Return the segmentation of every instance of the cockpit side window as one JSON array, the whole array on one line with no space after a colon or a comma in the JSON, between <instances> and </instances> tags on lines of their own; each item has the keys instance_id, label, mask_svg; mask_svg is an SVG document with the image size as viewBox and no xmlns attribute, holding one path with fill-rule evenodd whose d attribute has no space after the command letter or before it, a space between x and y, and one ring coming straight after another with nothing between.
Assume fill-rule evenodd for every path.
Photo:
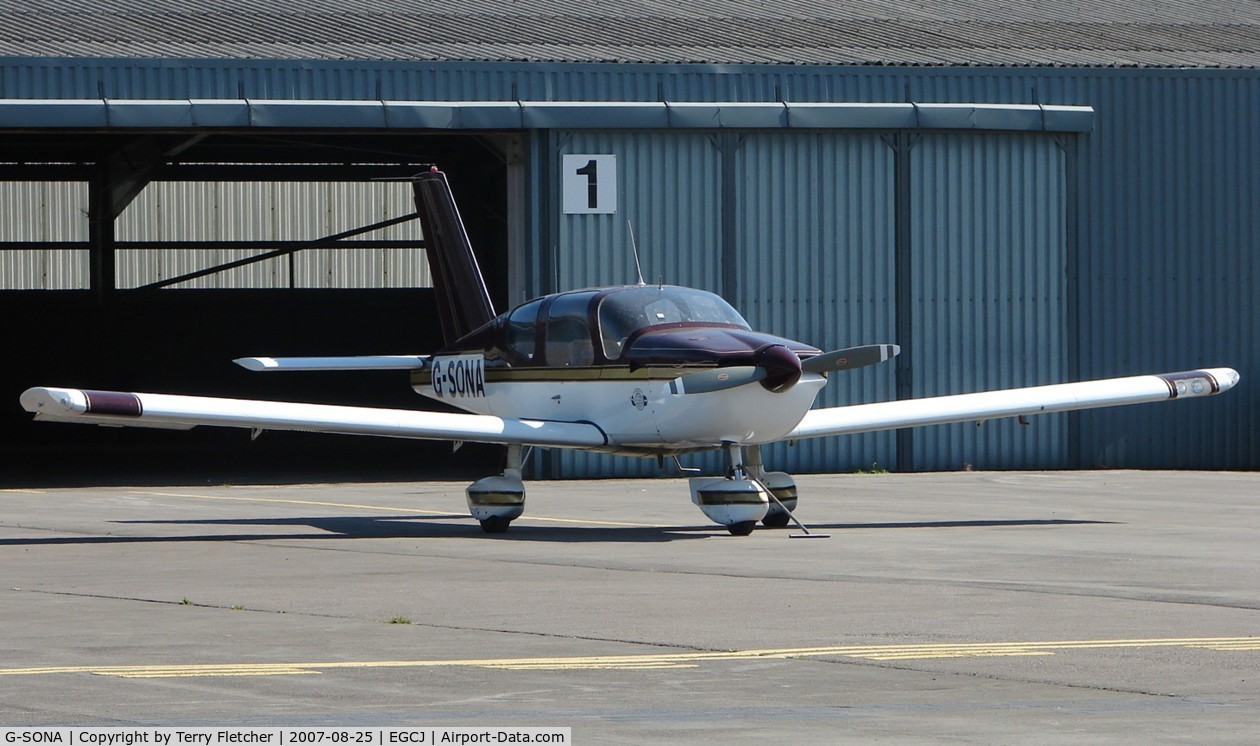
<instances>
[{"instance_id":1,"label":"cockpit side window","mask_svg":"<svg viewBox=\"0 0 1260 746\"><path fill-rule=\"evenodd\" d=\"M546 326L545 349L547 366L588 366L594 364L594 352L588 314L592 293L573 293L557 296L549 307Z\"/></svg>"},{"instance_id":2,"label":"cockpit side window","mask_svg":"<svg viewBox=\"0 0 1260 746\"><path fill-rule=\"evenodd\" d=\"M512 311L506 321L505 330L506 344L516 357L528 363L536 363L536 322L542 303L542 298L523 305Z\"/></svg>"},{"instance_id":3,"label":"cockpit side window","mask_svg":"<svg viewBox=\"0 0 1260 746\"><path fill-rule=\"evenodd\" d=\"M647 319L642 308L636 304L610 302L606 297L599 307L598 316L601 342L605 357L610 360L615 360L620 357L626 340L636 330L647 324Z\"/></svg>"}]
</instances>

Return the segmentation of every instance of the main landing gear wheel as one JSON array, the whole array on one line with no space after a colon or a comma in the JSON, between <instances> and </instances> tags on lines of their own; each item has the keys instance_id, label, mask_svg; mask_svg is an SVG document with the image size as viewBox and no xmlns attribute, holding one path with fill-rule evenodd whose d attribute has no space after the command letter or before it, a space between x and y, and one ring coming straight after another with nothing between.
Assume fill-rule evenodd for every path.
<instances>
[{"instance_id":1,"label":"main landing gear wheel","mask_svg":"<svg viewBox=\"0 0 1260 746\"><path fill-rule=\"evenodd\" d=\"M782 511L776 511L774 512L768 512L766 516L761 520L763 526L767 528L784 528L790 523L790 514Z\"/></svg>"},{"instance_id":2,"label":"main landing gear wheel","mask_svg":"<svg viewBox=\"0 0 1260 746\"><path fill-rule=\"evenodd\" d=\"M729 533L735 536L746 536L752 533L756 525L756 521L742 521L727 526Z\"/></svg>"},{"instance_id":3,"label":"main landing gear wheel","mask_svg":"<svg viewBox=\"0 0 1260 746\"><path fill-rule=\"evenodd\" d=\"M482 478L465 489L468 506L472 517L478 520L484 532L488 534L500 534L507 531L512 520L521 516L524 508L525 490L522 479L523 453L520 445L508 446L506 457L506 464L502 475Z\"/></svg>"},{"instance_id":4,"label":"main landing gear wheel","mask_svg":"<svg viewBox=\"0 0 1260 746\"><path fill-rule=\"evenodd\" d=\"M485 533L494 534L505 533L508 529L512 520L501 516L492 516L480 521L480 525Z\"/></svg>"}]
</instances>

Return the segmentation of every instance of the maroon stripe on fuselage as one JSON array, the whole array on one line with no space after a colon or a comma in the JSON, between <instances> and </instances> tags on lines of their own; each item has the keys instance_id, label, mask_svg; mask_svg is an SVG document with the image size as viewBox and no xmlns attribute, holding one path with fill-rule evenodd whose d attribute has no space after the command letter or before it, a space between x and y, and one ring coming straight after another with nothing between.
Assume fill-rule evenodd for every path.
<instances>
[{"instance_id":1,"label":"maroon stripe on fuselage","mask_svg":"<svg viewBox=\"0 0 1260 746\"><path fill-rule=\"evenodd\" d=\"M142 406L140 400L136 395L129 393L97 391L84 391L87 401L87 412L91 414L136 417L142 416Z\"/></svg>"}]
</instances>

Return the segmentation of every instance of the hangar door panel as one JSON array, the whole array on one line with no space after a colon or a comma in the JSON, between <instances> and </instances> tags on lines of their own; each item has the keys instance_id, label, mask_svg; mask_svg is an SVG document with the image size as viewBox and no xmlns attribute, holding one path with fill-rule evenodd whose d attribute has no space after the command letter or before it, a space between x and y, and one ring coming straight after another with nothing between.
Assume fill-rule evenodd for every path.
<instances>
[{"instance_id":1,"label":"hangar door panel","mask_svg":"<svg viewBox=\"0 0 1260 746\"><path fill-rule=\"evenodd\" d=\"M880 134L855 132L729 133L574 132L561 136L551 169L559 170L563 154L614 154L617 158L619 196L615 214L556 215L555 287L566 288L635 281L635 270L625 219L634 221L646 280L691 285L723 293L758 327L829 349L876 342L899 342L909 365L909 395L919 397L1066 381L1066 228L1064 156L1050 136L973 133L918 135L910 139L906 175L909 199L898 216L895 148ZM897 469L1031 468L1067 465L1066 415L1045 415L1024 426L1012 421L946 426L842 438L815 439L766 449L767 467L789 471L840 471L877 465ZM819 398L819 407L895 399L895 362L835 377ZM545 472L570 476L656 474L653 461L553 451ZM692 455L683 460L712 473L722 468L717 455ZM906 243L897 247L897 220L904 220ZM897 288L898 260L908 284Z\"/></svg>"},{"instance_id":2,"label":"hangar door panel","mask_svg":"<svg viewBox=\"0 0 1260 746\"><path fill-rule=\"evenodd\" d=\"M649 132L576 132L559 134L560 147L549 167L559 175L563 154L615 154L618 175L616 212L609 214L559 214L556 254L556 290L604 285L632 284L638 280L626 220L632 221L645 281L697 287L721 293L721 155L709 133ZM549 472L570 477L593 476L651 476L661 472L654 460L555 450L550 452Z\"/></svg>"},{"instance_id":3,"label":"hangar door panel","mask_svg":"<svg viewBox=\"0 0 1260 746\"><path fill-rule=\"evenodd\" d=\"M910 150L911 339L901 341L910 363L912 396L917 397L1066 382L1066 226L1064 156L1050 136L961 134L923 135ZM1028 427L1011 420L920 428L912 431L912 459L901 467L916 470L1062 467L1067 465L1066 414L1030 417Z\"/></svg>"},{"instance_id":4,"label":"hangar door panel","mask_svg":"<svg viewBox=\"0 0 1260 746\"><path fill-rule=\"evenodd\" d=\"M616 212L609 214L561 214L558 233L557 290L603 285L632 284L638 280L626 220L633 222L645 281L689 285L720 292L720 165L718 152L709 134L594 132L562 136L560 154L615 154L618 175ZM559 154L553 168L560 171Z\"/></svg>"},{"instance_id":5,"label":"hangar door panel","mask_svg":"<svg viewBox=\"0 0 1260 746\"><path fill-rule=\"evenodd\" d=\"M88 236L88 224L86 218L88 203L87 185L83 182L34 182L0 181L0 225L0 242L85 242ZM0 253L0 290L74 290L88 287L89 257L86 249L10 249Z\"/></svg>"},{"instance_id":6,"label":"hangar door panel","mask_svg":"<svg viewBox=\"0 0 1260 746\"><path fill-rule=\"evenodd\" d=\"M410 186L395 182L151 182L117 219L118 241L225 243L225 247L193 249L122 249L118 251L118 285L124 288L135 287L262 254L265 248L231 248L231 243L254 241L293 242L308 241L409 214L415 210ZM327 248L307 250L179 283L178 288L392 288L431 287L432 281L423 248ZM421 237L419 223L414 221L374 231L357 239L410 240Z\"/></svg>"},{"instance_id":7,"label":"hangar door panel","mask_svg":"<svg viewBox=\"0 0 1260 746\"><path fill-rule=\"evenodd\" d=\"M894 294L894 222L893 153L877 133L805 132L748 135L739 143L735 159L735 196L737 297L730 298L754 327L831 350L863 344L895 341ZM765 460L769 469L790 471L839 471L896 466L895 433L883 432L848 437L808 439L791 446L779 443L766 449ZM833 376L815 406L832 406L894 399L896 388L892 362Z\"/></svg>"}]
</instances>

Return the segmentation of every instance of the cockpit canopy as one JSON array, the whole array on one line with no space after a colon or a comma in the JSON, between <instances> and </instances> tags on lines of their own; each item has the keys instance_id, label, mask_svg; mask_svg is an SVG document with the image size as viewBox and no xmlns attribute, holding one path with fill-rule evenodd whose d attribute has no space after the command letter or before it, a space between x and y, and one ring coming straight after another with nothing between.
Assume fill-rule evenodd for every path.
<instances>
[{"instance_id":1,"label":"cockpit canopy","mask_svg":"<svg viewBox=\"0 0 1260 746\"><path fill-rule=\"evenodd\" d=\"M459 348L482 347L489 357L503 359L514 365L585 366L615 361L621 358L627 342L644 329L694 325L750 329L745 319L721 297L707 291L675 286L625 286L568 292L537 299L524 304L470 335L459 344Z\"/></svg>"},{"instance_id":2,"label":"cockpit canopy","mask_svg":"<svg viewBox=\"0 0 1260 746\"><path fill-rule=\"evenodd\" d=\"M639 330L673 324L698 324L750 328L745 319L720 296L701 290L672 286L636 286L617 289L599 298L596 313L599 335L605 356L611 360L619 358L627 340Z\"/></svg>"}]
</instances>

